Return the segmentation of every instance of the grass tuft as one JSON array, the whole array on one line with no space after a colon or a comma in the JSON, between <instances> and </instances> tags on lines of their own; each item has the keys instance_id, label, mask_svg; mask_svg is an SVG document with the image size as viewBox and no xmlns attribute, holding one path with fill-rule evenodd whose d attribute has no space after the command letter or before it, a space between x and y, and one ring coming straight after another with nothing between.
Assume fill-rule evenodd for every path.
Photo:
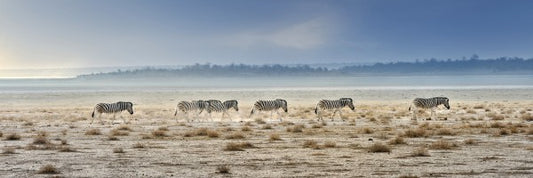
<instances>
[{"instance_id":1,"label":"grass tuft","mask_svg":"<svg viewBox=\"0 0 533 178\"><path fill-rule=\"evenodd\" d=\"M442 140L437 140L439 141L434 141L430 146L431 149L446 150L451 149L455 147L457 147L458 146L454 143L448 142L450 141Z\"/></svg>"},{"instance_id":2,"label":"grass tuft","mask_svg":"<svg viewBox=\"0 0 533 178\"><path fill-rule=\"evenodd\" d=\"M248 142L243 142L239 143L229 142L231 143L227 143L224 149L224 151L244 151L245 148L252 148L254 147L253 144L252 144Z\"/></svg>"},{"instance_id":3,"label":"grass tuft","mask_svg":"<svg viewBox=\"0 0 533 178\"><path fill-rule=\"evenodd\" d=\"M20 140L21 138L21 136L16 133L10 133L12 134L8 134L5 138L4 140L12 140L10 141L15 140Z\"/></svg>"},{"instance_id":4,"label":"grass tuft","mask_svg":"<svg viewBox=\"0 0 533 178\"><path fill-rule=\"evenodd\" d=\"M395 138L390 140L388 143L389 144L393 145L406 144L405 139L404 141L403 137L399 136Z\"/></svg>"},{"instance_id":5,"label":"grass tuft","mask_svg":"<svg viewBox=\"0 0 533 178\"><path fill-rule=\"evenodd\" d=\"M96 129L91 129L86 131L85 134L86 135L101 135L101 131L100 130L95 128Z\"/></svg>"},{"instance_id":6,"label":"grass tuft","mask_svg":"<svg viewBox=\"0 0 533 178\"><path fill-rule=\"evenodd\" d=\"M271 135L270 133L269 140L272 141L281 140L280 135L276 133L272 133Z\"/></svg>"},{"instance_id":7,"label":"grass tuft","mask_svg":"<svg viewBox=\"0 0 533 178\"><path fill-rule=\"evenodd\" d=\"M222 166L218 166L217 169L217 173L224 174L229 174L230 172L230 168L226 165L220 165Z\"/></svg>"},{"instance_id":8,"label":"grass tuft","mask_svg":"<svg viewBox=\"0 0 533 178\"><path fill-rule=\"evenodd\" d=\"M37 172L37 174L58 174L60 173L59 170L52 165L50 164L48 164L40 168Z\"/></svg>"},{"instance_id":9,"label":"grass tuft","mask_svg":"<svg viewBox=\"0 0 533 178\"><path fill-rule=\"evenodd\" d=\"M375 153L386 152L391 152L391 150L387 145L377 142L379 143L374 143L373 145L368 148L369 152Z\"/></svg>"},{"instance_id":10,"label":"grass tuft","mask_svg":"<svg viewBox=\"0 0 533 178\"><path fill-rule=\"evenodd\" d=\"M415 157L423 157L430 156L428 150L424 147L421 147L414 149L413 152L411 152L410 156Z\"/></svg>"}]
</instances>

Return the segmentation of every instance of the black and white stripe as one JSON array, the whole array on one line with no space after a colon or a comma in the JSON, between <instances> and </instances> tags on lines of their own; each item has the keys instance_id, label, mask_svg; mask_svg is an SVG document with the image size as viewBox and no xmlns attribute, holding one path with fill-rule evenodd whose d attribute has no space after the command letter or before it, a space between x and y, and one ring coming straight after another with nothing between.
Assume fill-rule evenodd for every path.
<instances>
[{"instance_id":1,"label":"black and white stripe","mask_svg":"<svg viewBox=\"0 0 533 178\"><path fill-rule=\"evenodd\" d=\"M98 114L99 119L103 113L113 113L113 121L115 118L116 113L119 113L125 110L126 110L131 114L133 114L133 103L131 102L126 102L118 101L120 102L112 103L99 103L95 106L93 111L91 115L92 118L91 123L91 125L94 120L95 116L95 114Z\"/></svg>"},{"instance_id":2,"label":"black and white stripe","mask_svg":"<svg viewBox=\"0 0 533 178\"><path fill-rule=\"evenodd\" d=\"M229 118L229 114L227 112L228 110L232 108L238 111L238 102L235 100L228 100L224 102L222 102L219 100L208 100L207 102L209 103L208 108L207 110L211 119L211 113L214 112L222 112L222 117L223 119L226 114ZM231 116L230 119L231 121Z\"/></svg>"},{"instance_id":3,"label":"black and white stripe","mask_svg":"<svg viewBox=\"0 0 533 178\"><path fill-rule=\"evenodd\" d=\"M251 111L250 117L257 111L271 111L271 119L272 117L273 111L277 111L275 112L278 113L280 121L282 120L279 110L281 107L287 114L288 110L287 105L287 101L283 99L278 99L274 100L260 100L255 103Z\"/></svg>"},{"instance_id":4,"label":"black and white stripe","mask_svg":"<svg viewBox=\"0 0 533 178\"><path fill-rule=\"evenodd\" d=\"M175 116L177 115L178 111L180 111L186 115L188 119L189 113L197 111L196 116L200 116L198 115L201 114L203 110L207 110L209 105L210 104L206 101L200 100L195 100L191 101L183 101L179 102L176 108L174 115Z\"/></svg>"},{"instance_id":5,"label":"black and white stripe","mask_svg":"<svg viewBox=\"0 0 533 178\"><path fill-rule=\"evenodd\" d=\"M353 99L349 98L341 98L338 100L320 100L317 105L315 109L315 114L317 114L318 118L318 120L323 120L321 113L322 111L327 110L334 110L333 114L331 115L331 119L333 122L333 118L336 112L339 112L339 114L342 120L342 118L341 109L345 107L349 107L352 111L355 110L354 104L353 103Z\"/></svg>"},{"instance_id":6,"label":"black and white stripe","mask_svg":"<svg viewBox=\"0 0 533 178\"><path fill-rule=\"evenodd\" d=\"M431 98L415 98L409 108L410 112L411 110L413 111L413 115L412 119L416 120L416 113L418 108L427 109L431 109L431 114L430 118L432 118L435 112L435 107L436 109L439 105L443 105L448 109L450 109L449 103L449 99L446 97L435 97Z\"/></svg>"}]
</instances>

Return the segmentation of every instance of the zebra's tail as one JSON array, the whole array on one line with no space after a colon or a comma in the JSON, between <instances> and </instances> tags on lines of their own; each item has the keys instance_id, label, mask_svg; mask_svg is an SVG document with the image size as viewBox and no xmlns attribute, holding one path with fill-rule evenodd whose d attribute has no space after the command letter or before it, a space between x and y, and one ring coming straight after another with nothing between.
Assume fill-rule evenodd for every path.
<instances>
[{"instance_id":1,"label":"zebra's tail","mask_svg":"<svg viewBox=\"0 0 533 178\"><path fill-rule=\"evenodd\" d=\"M92 119L93 117L94 119L95 113L94 109L91 115Z\"/></svg>"},{"instance_id":2,"label":"zebra's tail","mask_svg":"<svg viewBox=\"0 0 533 178\"><path fill-rule=\"evenodd\" d=\"M411 111L411 106L409 106L409 111Z\"/></svg>"},{"instance_id":3,"label":"zebra's tail","mask_svg":"<svg viewBox=\"0 0 533 178\"><path fill-rule=\"evenodd\" d=\"M250 117L253 113L254 115L254 109L252 109L250 113Z\"/></svg>"},{"instance_id":4,"label":"zebra's tail","mask_svg":"<svg viewBox=\"0 0 533 178\"><path fill-rule=\"evenodd\" d=\"M315 114L318 114L318 107L316 107L315 110Z\"/></svg>"}]
</instances>

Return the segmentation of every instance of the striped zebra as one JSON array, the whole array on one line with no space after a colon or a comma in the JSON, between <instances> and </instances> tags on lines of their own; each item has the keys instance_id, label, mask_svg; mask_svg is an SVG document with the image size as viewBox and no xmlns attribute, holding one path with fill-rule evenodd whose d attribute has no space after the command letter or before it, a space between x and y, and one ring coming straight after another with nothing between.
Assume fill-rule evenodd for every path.
<instances>
[{"instance_id":1,"label":"striped zebra","mask_svg":"<svg viewBox=\"0 0 533 178\"><path fill-rule=\"evenodd\" d=\"M413 114L412 119L415 120L417 119L416 114L418 108L427 109L431 109L431 112L430 119L432 118L435 112L435 107L436 109L439 105L443 105L448 109L450 109L449 100L447 97L434 97L432 98L415 98L409 108L409 111L413 110Z\"/></svg>"},{"instance_id":2,"label":"striped zebra","mask_svg":"<svg viewBox=\"0 0 533 178\"><path fill-rule=\"evenodd\" d=\"M203 110L207 110L209 105L207 101L199 100L195 100L191 101L182 101L178 103L174 114L175 117L178 113L178 111L180 111L186 115L188 122L189 115L191 112L200 111L195 113L197 118L198 117L200 113L201 114Z\"/></svg>"},{"instance_id":3,"label":"striped zebra","mask_svg":"<svg viewBox=\"0 0 533 178\"><path fill-rule=\"evenodd\" d=\"M103 122L100 116L104 113L113 113L113 121L114 121L116 114L126 110L131 114L133 114L133 103L131 102L126 102L118 101L120 102L112 103L99 103L95 106L91 116L92 117L91 124L93 123L95 117L95 113L98 114L98 119L99 117L103 125ZM126 122L123 117L124 124Z\"/></svg>"},{"instance_id":4,"label":"striped zebra","mask_svg":"<svg viewBox=\"0 0 533 178\"><path fill-rule=\"evenodd\" d=\"M321 113L321 111L328 110L334 110L333 114L331 115L331 119L333 122L333 118L336 112L339 112L339 116L340 116L342 120L342 116L341 109L345 107L349 107L353 112L355 109L353 102L353 99L349 98L341 98L338 100L320 100L317 105L315 109L315 114L317 114L318 118L317 120L323 120Z\"/></svg>"},{"instance_id":5,"label":"striped zebra","mask_svg":"<svg viewBox=\"0 0 533 178\"><path fill-rule=\"evenodd\" d=\"M283 99L278 99L274 100L257 100L253 107L250 114L250 118L256 111L270 111L271 116L270 117L272 118L273 111L277 111L276 112L279 116L280 121L282 121L281 114L279 113L279 109L282 108L287 114L288 110L287 105L287 101Z\"/></svg>"},{"instance_id":6,"label":"striped zebra","mask_svg":"<svg viewBox=\"0 0 533 178\"><path fill-rule=\"evenodd\" d=\"M227 112L228 110L232 108L238 111L238 102L235 100L228 100L224 102L222 102L219 100L210 100L206 101L209 103L208 106L207 112L208 112L210 116L210 118L212 118L211 115L212 112L222 112L222 120L226 114L230 119L231 121L231 118Z\"/></svg>"}]
</instances>

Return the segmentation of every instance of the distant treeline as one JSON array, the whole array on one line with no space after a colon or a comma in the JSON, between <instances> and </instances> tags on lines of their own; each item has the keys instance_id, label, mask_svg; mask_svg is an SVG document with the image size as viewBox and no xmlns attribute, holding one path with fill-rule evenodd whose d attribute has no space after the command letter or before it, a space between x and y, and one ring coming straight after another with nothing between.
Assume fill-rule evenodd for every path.
<instances>
[{"instance_id":1,"label":"distant treeline","mask_svg":"<svg viewBox=\"0 0 533 178\"><path fill-rule=\"evenodd\" d=\"M476 74L533 74L533 58L529 59L525 59L516 57L509 58L505 57L494 59L480 59L475 55L469 59L443 60L431 59L413 62L400 62L378 63L371 65L350 65L335 69L330 69L323 67L311 67L308 65L287 66L283 65L258 65L236 64L227 65L197 64L174 69L165 69L149 67L132 70L118 70L114 72L83 75L77 77L90 79L95 78L132 78L163 77L247 77L270 76L335 76L380 75L453 75Z\"/></svg>"}]
</instances>

